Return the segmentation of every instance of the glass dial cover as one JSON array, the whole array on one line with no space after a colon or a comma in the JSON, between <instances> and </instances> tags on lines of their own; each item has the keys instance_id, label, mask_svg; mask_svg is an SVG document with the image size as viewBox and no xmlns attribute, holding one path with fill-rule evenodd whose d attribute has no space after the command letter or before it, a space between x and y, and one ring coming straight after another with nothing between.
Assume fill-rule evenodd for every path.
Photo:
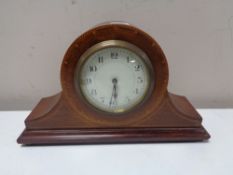
<instances>
[{"instance_id":1,"label":"glass dial cover","mask_svg":"<svg viewBox=\"0 0 233 175\"><path fill-rule=\"evenodd\" d=\"M78 65L76 69L76 77L75 75L76 88L80 89L81 93L88 103L94 107L102 111L113 113L121 113L132 109L142 102L148 94L148 90L151 83L150 70L150 63L148 58L144 52L136 46L124 41L114 40L110 40L108 41L104 41L93 46L84 53L79 61Z\"/></svg>"}]
</instances>

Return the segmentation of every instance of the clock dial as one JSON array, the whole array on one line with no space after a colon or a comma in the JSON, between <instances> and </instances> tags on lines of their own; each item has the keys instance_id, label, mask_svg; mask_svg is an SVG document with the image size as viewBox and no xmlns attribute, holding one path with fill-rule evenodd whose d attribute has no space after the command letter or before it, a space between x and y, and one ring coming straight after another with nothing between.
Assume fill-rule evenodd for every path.
<instances>
[{"instance_id":1,"label":"clock dial","mask_svg":"<svg viewBox=\"0 0 233 175\"><path fill-rule=\"evenodd\" d=\"M88 102L90 104L96 108L108 112L117 113L121 113L127 111L131 109L143 101L147 94L150 83L149 63L145 53L135 46L126 42L122 41L111 40L100 43L92 47L87 53L85 57L83 62L80 67L77 71L78 77L76 81L79 86L83 95Z\"/></svg>"}]
</instances>

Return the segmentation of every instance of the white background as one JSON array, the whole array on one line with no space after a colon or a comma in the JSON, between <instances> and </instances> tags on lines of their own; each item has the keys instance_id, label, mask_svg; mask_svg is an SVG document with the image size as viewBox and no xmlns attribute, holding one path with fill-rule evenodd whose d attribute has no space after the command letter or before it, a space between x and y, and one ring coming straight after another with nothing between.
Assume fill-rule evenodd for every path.
<instances>
[{"instance_id":1,"label":"white background","mask_svg":"<svg viewBox=\"0 0 233 175\"><path fill-rule=\"evenodd\" d=\"M24 0L0 0L0 6L0 110L17 109L32 109L40 99L41 97L53 95L61 90L60 86L59 75L60 65L66 50L76 37L77 38L83 32L97 24L108 21L126 21L144 30L157 40L163 49L167 57L170 69L169 91L187 96L196 107L233 107L233 0L129 0L125 1L121 0Z\"/></svg>"},{"instance_id":2,"label":"white background","mask_svg":"<svg viewBox=\"0 0 233 175\"><path fill-rule=\"evenodd\" d=\"M39 146L29 147L21 146L16 143L16 139L24 128L23 121L29 113L29 111L24 111L0 112L0 136L1 140L0 149L0 174L3 175L233 175L233 169L232 163L233 155L233 140L231 135L233 132L232 122L233 124L233 109L227 109L223 110L217 109L204 109L198 110L203 118L203 124L210 134L212 138L207 142L185 143L165 143L143 144L88 145L47 146Z\"/></svg>"}]
</instances>

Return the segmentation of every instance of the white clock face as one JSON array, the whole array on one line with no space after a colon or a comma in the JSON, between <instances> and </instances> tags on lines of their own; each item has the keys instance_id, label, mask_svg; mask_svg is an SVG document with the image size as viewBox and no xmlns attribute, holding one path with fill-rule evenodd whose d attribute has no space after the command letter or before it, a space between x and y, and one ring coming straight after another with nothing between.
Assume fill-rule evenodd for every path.
<instances>
[{"instance_id":1,"label":"white clock face","mask_svg":"<svg viewBox=\"0 0 233 175\"><path fill-rule=\"evenodd\" d=\"M123 41L109 40L96 45L91 48L88 55L84 60L77 73L78 75L78 81L76 80L79 85L81 92L89 104L100 110L108 112L117 113L121 113L127 111L131 109L140 103L144 100L147 94L151 79L148 66L144 59L146 56L140 49L135 46L130 44Z\"/></svg>"}]
</instances>

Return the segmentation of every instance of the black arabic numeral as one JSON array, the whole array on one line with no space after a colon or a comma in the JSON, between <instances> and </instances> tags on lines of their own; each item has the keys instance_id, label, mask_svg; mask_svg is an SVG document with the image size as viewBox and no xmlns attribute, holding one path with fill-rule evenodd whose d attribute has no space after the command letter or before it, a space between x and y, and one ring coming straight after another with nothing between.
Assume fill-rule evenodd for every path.
<instances>
[{"instance_id":1,"label":"black arabic numeral","mask_svg":"<svg viewBox=\"0 0 233 175\"><path fill-rule=\"evenodd\" d=\"M143 83L143 81L142 77L137 77L137 82L139 83Z\"/></svg>"},{"instance_id":2,"label":"black arabic numeral","mask_svg":"<svg viewBox=\"0 0 233 175\"><path fill-rule=\"evenodd\" d=\"M118 59L118 53L117 52L113 53L115 52L111 52L111 55L110 55L112 59Z\"/></svg>"},{"instance_id":3,"label":"black arabic numeral","mask_svg":"<svg viewBox=\"0 0 233 175\"><path fill-rule=\"evenodd\" d=\"M96 72L97 71L97 67L95 66L89 66L89 71L92 72Z\"/></svg>"},{"instance_id":4,"label":"black arabic numeral","mask_svg":"<svg viewBox=\"0 0 233 175\"><path fill-rule=\"evenodd\" d=\"M105 97L100 97L101 102L104 103L105 101Z\"/></svg>"},{"instance_id":5,"label":"black arabic numeral","mask_svg":"<svg viewBox=\"0 0 233 175\"><path fill-rule=\"evenodd\" d=\"M142 65L135 65L135 71L140 71L142 69Z\"/></svg>"},{"instance_id":6,"label":"black arabic numeral","mask_svg":"<svg viewBox=\"0 0 233 175\"><path fill-rule=\"evenodd\" d=\"M93 96L97 95L97 93L96 89L92 89L91 91L91 95L93 95Z\"/></svg>"},{"instance_id":7,"label":"black arabic numeral","mask_svg":"<svg viewBox=\"0 0 233 175\"><path fill-rule=\"evenodd\" d=\"M103 56L99 56L98 58L98 62L101 63L103 63Z\"/></svg>"},{"instance_id":8,"label":"black arabic numeral","mask_svg":"<svg viewBox=\"0 0 233 175\"><path fill-rule=\"evenodd\" d=\"M90 78L87 79L87 84L91 84L92 83L92 79Z\"/></svg>"},{"instance_id":9,"label":"black arabic numeral","mask_svg":"<svg viewBox=\"0 0 233 175\"><path fill-rule=\"evenodd\" d=\"M83 79L82 82L84 85L87 85L92 83L92 79L90 78L85 78L87 79Z\"/></svg>"}]
</instances>

